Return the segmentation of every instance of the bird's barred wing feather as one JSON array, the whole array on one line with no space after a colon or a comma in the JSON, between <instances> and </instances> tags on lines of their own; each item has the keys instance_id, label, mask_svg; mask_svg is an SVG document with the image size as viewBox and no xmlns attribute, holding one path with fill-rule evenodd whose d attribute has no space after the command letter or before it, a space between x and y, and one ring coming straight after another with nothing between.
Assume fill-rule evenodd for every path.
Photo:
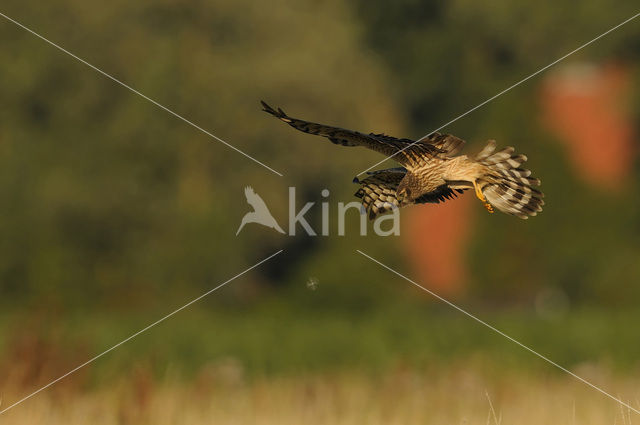
<instances>
[{"instance_id":1,"label":"bird's barred wing feather","mask_svg":"<svg viewBox=\"0 0 640 425\"><path fill-rule=\"evenodd\" d=\"M394 156L395 160L408 167L415 167L424 165L428 160L436 156L450 156L458 152L465 142L453 136L434 133L424 141L417 142L409 139L401 139L382 134L367 134L341 128L311 122L290 117L281 108L275 109L261 101L264 111L276 117L299 131L328 138L332 143L344 146L362 146L388 156Z\"/></svg>"},{"instance_id":2,"label":"bird's barred wing feather","mask_svg":"<svg viewBox=\"0 0 640 425\"><path fill-rule=\"evenodd\" d=\"M360 189L355 193L355 196L361 198L364 209L368 212L368 216L371 221L379 215L392 210L396 208L400 208L411 204L434 203L439 203L456 197L458 193L462 193L462 190L454 190L444 185L433 191L418 198L414 201L399 201L396 195L398 185L405 176L408 171L404 168L401 167L370 172L368 177L362 180L355 178L353 182L361 185Z\"/></svg>"},{"instance_id":3,"label":"bird's barred wing feather","mask_svg":"<svg viewBox=\"0 0 640 425\"><path fill-rule=\"evenodd\" d=\"M464 145L465 141L459 138L452 135L435 132L427 136L425 142L431 144L442 152L444 157L452 157L458 154Z\"/></svg>"},{"instance_id":4,"label":"bird's barred wing feather","mask_svg":"<svg viewBox=\"0 0 640 425\"><path fill-rule=\"evenodd\" d=\"M362 199L362 205L371 220L381 214L409 204L408 200L401 204L397 198L396 193L398 185L408 171L404 168L392 168L394 169L381 170L368 173L370 176L362 180L355 177L353 182L362 185L355 194L355 196Z\"/></svg>"}]
</instances>

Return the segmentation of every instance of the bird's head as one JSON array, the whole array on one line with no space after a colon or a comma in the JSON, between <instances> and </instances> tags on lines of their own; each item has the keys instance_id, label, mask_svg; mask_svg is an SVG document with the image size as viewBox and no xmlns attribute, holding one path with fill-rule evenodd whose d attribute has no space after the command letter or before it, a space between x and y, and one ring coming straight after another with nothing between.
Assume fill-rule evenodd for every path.
<instances>
[{"instance_id":1,"label":"bird's head","mask_svg":"<svg viewBox=\"0 0 640 425\"><path fill-rule=\"evenodd\" d=\"M420 183L416 177L409 173L400 181L396 190L396 196L399 202L411 202L421 195L420 194L421 188Z\"/></svg>"},{"instance_id":2,"label":"bird's head","mask_svg":"<svg viewBox=\"0 0 640 425\"><path fill-rule=\"evenodd\" d=\"M396 192L396 196L399 202L407 201L411 200L411 189L406 185L408 184L402 184L405 182L401 182L398 187Z\"/></svg>"}]
</instances>

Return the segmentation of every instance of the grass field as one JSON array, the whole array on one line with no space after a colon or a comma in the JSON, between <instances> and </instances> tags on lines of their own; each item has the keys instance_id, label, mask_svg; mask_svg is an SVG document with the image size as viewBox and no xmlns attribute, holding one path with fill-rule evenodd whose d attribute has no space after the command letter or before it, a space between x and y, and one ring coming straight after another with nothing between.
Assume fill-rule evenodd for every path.
<instances>
[{"instance_id":1,"label":"grass field","mask_svg":"<svg viewBox=\"0 0 640 425\"><path fill-rule=\"evenodd\" d=\"M405 305L403 309L380 309L360 315L279 309L275 316L272 309L233 314L197 308L163 323L0 416L1 424L211 424L395 424L640 424L640 416L488 329L451 311ZM638 323L636 312L601 312L584 310L552 319L526 314L479 312L484 319L634 407L640 409L640 377L637 332L629 323ZM135 316L95 314L72 320L26 322L20 315L0 322L3 335L0 366L0 387L3 409L142 327L159 315L154 311Z\"/></svg>"},{"instance_id":2,"label":"grass field","mask_svg":"<svg viewBox=\"0 0 640 425\"><path fill-rule=\"evenodd\" d=\"M503 424L638 424L640 419L635 413L567 375L541 373L503 372L498 366L472 360L443 367L417 370L400 366L381 375L339 372L297 376L245 379L231 360L205 368L187 382L177 376L168 376L158 382L142 369L138 369L129 376L109 386L82 391L63 385L39 395L12 409L0 418L3 424L183 424ZM599 385L614 390L615 395L635 407L640 408L640 388L637 384L639 375L616 376L602 368L591 366L580 369L581 373Z\"/></svg>"}]
</instances>

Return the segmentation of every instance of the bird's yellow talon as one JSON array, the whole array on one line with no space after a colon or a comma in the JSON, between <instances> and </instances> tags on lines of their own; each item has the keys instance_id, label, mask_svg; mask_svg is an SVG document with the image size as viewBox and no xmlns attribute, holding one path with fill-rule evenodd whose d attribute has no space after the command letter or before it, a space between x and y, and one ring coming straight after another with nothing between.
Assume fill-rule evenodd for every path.
<instances>
[{"instance_id":1,"label":"bird's yellow talon","mask_svg":"<svg viewBox=\"0 0 640 425\"><path fill-rule=\"evenodd\" d=\"M488 203L481 190L478 184L474 180L474 185L475 193L477 197L483 204L489 213L494 213L494 210L492 206Z\"/></svg>"}]
</instances>

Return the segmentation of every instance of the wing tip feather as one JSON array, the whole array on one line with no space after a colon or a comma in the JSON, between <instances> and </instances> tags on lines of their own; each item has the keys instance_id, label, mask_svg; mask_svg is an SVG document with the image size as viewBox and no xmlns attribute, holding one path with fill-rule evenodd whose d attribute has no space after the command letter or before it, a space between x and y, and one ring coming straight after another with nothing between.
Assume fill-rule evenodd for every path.
<instances>
[{"instance_id":1,"label":"wing tip feather","mask_svg":"<svg viewBox=\"0 0 640 425\"><path fill-rule=\"evenodd\" d=\"M274 116L287 123L289 123L292 121L282 109L278 107L277 110L272 107L262 100L260 102L263 108L262 110Z\"/></svg>"}]
</instances>

